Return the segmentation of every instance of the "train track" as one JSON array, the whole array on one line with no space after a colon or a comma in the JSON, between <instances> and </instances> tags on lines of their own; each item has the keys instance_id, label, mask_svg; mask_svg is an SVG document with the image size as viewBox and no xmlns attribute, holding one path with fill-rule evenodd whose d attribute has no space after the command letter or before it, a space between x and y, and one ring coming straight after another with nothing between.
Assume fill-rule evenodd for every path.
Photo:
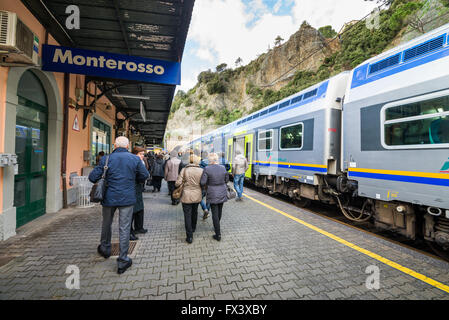
<instances>
[{"instance_id":1,"label":"train track","mask_svg":"<svg viewBox=\"0 0 449 320\"><path fill-rule=\"evenodd\" d=\"M317 201L312 201L308 207L301 209L346 226L369 234L403 247L442 261L449 262L449 253L442 250L430 242L420 239L416 240L412 240L391 231L378 229L373 224L368 221L364 222L354 222L344 217L337 206L324 204ZM282 194L278 194L272 195L265 189L252 185L245 186L252 190L263 193L271 197L293 205L295 205L289 197Z\"/></svg>"}]
</instances>

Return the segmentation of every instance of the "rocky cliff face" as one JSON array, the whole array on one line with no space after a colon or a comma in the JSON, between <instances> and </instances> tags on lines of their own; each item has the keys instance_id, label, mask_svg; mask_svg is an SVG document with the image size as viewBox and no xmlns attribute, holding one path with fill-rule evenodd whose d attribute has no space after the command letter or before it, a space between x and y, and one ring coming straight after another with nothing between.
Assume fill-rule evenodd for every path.
<instances>
[{"instance_id":1,"label":"rocky cliff face","mask_svg":"<svg viewBox=\"0 0 449 320\"><path fill-rule=\"evenodd\" d=\"M207 83L199 83L189 92L187 101L182 103L179 108L170 117L167 127L167 134L172 138L176 139L200 130L204 133L222 125L225 123L217 123L217 116L221 113L227 114L234 111L236 115L246 115L254 106L253 98L247 93L248 85L276 90L282 87L300 70L315 72L322 63L323 59L338 50L338 42L334 41L328 44L329 40L324 38L319 32L305 22L296 33L292 35L288 41L281 45L274 48L263 54L246 66L236 69L229 73L229 78L226 82L226 93L209 94L207 90Z\"/></svg>"}]
</instances>

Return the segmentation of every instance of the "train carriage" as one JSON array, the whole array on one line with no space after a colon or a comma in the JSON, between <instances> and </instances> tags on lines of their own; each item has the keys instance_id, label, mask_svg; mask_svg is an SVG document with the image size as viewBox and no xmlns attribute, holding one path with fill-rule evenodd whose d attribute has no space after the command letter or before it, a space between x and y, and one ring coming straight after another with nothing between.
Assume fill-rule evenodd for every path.
<instances>
[{"instance_id":1,"label":"train carriage","mask_svg":"<svg viewBox=\"0 0 449 320\"><path fill-rule=\"evenodd\" d=\"M302 207L312 200L337 204L348 219L355 221L373 221L377 227L396 231L412 239L421 238L436 243L445 250L449 250L449 24L364 62L353 70L345 72L286 98L210 133L208 138L215 152L225 152L230 164L238 150L249 160L250 166L245 176L257 186L264 187L272 193L286 194Z\"/></svg>"},{"instance_id":2,"label":"train carriage","mask_svg":"<svg viewBox=\"0 0 449 320\"><path fill-rule=\"evenodd\" d=\"M396 230L412 239L424 229L425 238L435 240L445 247L449 246L449 175L445 168L449 155L449 24L366 61L354 69L345 96L343 116L344 131L343 140L343 170L347 171L349 179L357 182L357 191L359 196L375 199L374 218L378 226Z\"/></svg>"},{"instance_id":3,"label":"train carriage","mask_svg":"<svg viewBox=\"0 0 449 320\"><path fill-rule=\"evenodd\" d=\"M248 159L250 166L245 176L259 186L269 188L272 193L281 193L289 195L301 204L306 203L310 200L324 200L333 201L328 196L323 199L319 196L320 177L330 174L336 175L339 170L340 152L340 143L341 103L346 87L349 72L345 72L295 94L235 122L230 125L231 131L224 137L227 143L226 152L228 159L232 159L238 149Z\"/></svg>"}]
</instances>

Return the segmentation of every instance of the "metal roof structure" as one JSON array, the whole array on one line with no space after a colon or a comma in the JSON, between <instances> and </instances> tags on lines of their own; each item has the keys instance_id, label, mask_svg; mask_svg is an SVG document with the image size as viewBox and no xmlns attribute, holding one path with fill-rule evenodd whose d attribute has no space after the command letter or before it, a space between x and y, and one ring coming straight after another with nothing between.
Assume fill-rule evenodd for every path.
<instances>
[{"instance_id":1,"label":"metal roof structure","mask_svg":"<svg viewBox=\"0 0 449 320\"><path fill-rule=\"evenodd\" d=\"M107 52L177 62L181 62L193 8L194 0L70 0L21 0L24 4L59 43L63 46ZM94 81L104 94L117 108L117 112L130 119L130 124L144 136L147 144L162 143L163 138L176 85L169 85L90 77L86 76L86 82ZM68 30L65 26L66 19L69 15L65 9L70 5L77 5L80 11L80 28ZM118 94L130 96L144 96L150 98L145 100L114 96ZM144 105L147 120L144 122L140 114L140 106L141 100ZM90 109L85 110L84 123Z\"/></svg>"}]
</instances>

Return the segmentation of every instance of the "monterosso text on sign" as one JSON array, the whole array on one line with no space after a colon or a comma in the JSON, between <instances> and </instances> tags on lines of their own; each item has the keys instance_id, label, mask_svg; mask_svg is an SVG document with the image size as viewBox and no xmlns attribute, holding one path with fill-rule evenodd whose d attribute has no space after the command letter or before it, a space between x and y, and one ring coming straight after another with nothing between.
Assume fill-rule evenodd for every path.
<instances>
[{"instance_id":1,"label":"monterosso text on sign","mask_svg":"<svg viewBox=\"0 0 449 320\"><path fill-rule=\"evenodd\" d=\"M176 62L140 57L88 50L76 48L63 47L50 45L43 45L42 62L42 69L46 71L51 71L90 75L101 77L134 80L145 82L151 82L169 84L180 84L180 64Z\"/></svg>"},{"instance_id":2,"label":"monterosso text on sign","mask_svg":"<svg viewBox=\"0 0 449 320\"><path fill-rule=\"evenodd\" d=\"M55 51L53 58L53 63L63 63L74 64L80 66L85 66L90 67L116 69L121 70L125 67L127 71L133 72L137 71L138 72L155 73L159 75L164 74L164 67L159 65L154 66L151 64L147 64L141 63L137 64L131 61L130 62L112 59L107 59L103 56L98 57L93 57L89 56L85 57L81 55L72 56L72 51L69 49L63 53L62 49L57 48Z\"/></svg>"}]
</instances>

